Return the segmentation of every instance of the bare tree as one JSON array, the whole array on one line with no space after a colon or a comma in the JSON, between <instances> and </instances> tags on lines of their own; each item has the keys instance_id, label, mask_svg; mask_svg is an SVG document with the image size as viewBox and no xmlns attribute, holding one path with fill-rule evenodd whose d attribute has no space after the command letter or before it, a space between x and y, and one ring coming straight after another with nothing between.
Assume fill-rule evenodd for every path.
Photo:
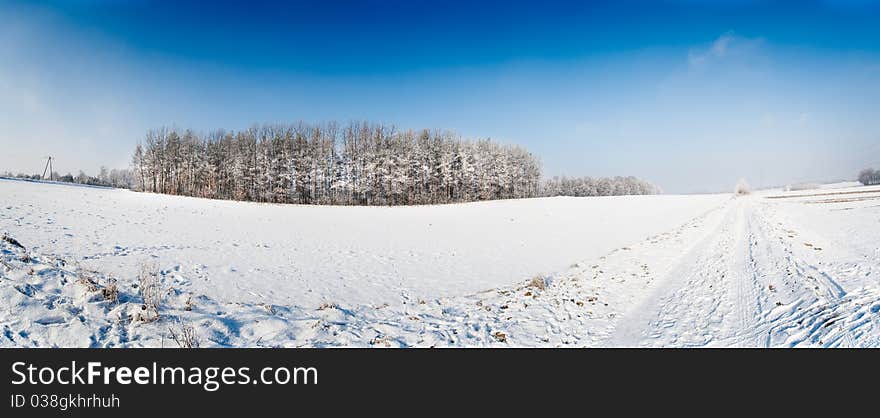
<instances>
[{"instance_id":1,"label":"bare tree","mask_svg":"<svg viewBox=\"0 0 880 418\"><path fill-rule=\"evenodd\" d=\"M858 181L864 185L873 185L880 184L880 171L877 171L871 168L868 168L861 171L858 177Z\"/></svg>"}]
</instances>

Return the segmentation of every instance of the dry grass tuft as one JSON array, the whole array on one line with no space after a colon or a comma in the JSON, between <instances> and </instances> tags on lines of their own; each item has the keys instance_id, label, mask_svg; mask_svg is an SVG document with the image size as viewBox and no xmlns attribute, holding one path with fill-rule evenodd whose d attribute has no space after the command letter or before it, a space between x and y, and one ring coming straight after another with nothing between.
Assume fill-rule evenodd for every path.
<instances>
[{"instance_id":1,"label":"dry grass tuft","mask_svg":"<svg viewBox=\"0 0 880 418\"><path fill-rule=\"evenodd\" d=\"M197 335L195 328L189 325L178 323L177 326L168 327L170 338L177 343L180 348L198 348L200 345L200 341Z\"/></svg>"},{"instance_id":2,"label":"dry grass tuft","mask_svg":"<svg viewBox=\"0 0 880 418\"><path fill-rule=\"evenodd\" d=\"M539 275L534 277L533 278L529 283L527 287L537 289L542 291L546 289L546 282L543 276Z\"/></svg>"}]
</instances>

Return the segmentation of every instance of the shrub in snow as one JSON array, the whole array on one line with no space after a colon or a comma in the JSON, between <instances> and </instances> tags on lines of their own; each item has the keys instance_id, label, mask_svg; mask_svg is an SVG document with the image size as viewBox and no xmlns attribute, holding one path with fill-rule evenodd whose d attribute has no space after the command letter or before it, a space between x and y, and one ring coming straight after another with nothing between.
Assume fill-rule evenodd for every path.
<instances>
[{"instance_id":1,"label":"shrub in snow","mask_svg":"<svg viewBox=\"0 0 880 418\"><path fill-rule=\"evenodd\" d=\"M94 299L94 301L106 300L112 304L117 304L119 301L119 291L115 279L109 277L107 286L101 286L100 282L100 278L106 276L99 272L86 270L77 264L76 267L76 274L77 278L76 283L84 287L89 299Z\"/></svg>"},{"instance_id":2,"label":"shrub in snow","mask_svg":"<svg viewBox=\"0 0 880 418\"><path fill-rule=\"evenodd\" d=\"M76 282L86 288L87 292L91 293L96 292L99 290L98 284L90 277L83 275L83 273L80 273L80 278Z\"/></svg>"},{"instance_id":3,"label":"shrub in snow","mask_svg":"<svg viewBox=\"0 0 880 418\"><path fill-rule=\"evenodd\" d=\"M118 303L119 299L119 294L117 285L114 279L110 284L100 290L104 299L113 304Z\"/></svg>"},{"instance_id":4,"label":"shrub in snow","mask_svg":"<svg viewBox=\"0 0 880 418\"><path fill-rule=\"evenodd\" d=\"M539 275L533 278L530 282L528 286L529 287L544 291L546 288L546 284L547 284L543 276Z\"/></svg>"},{"instance_id":5,"label":"shrub in snow","mask_svg":"<svg viewBox=\"0 0 880 418\"><path fill-rule=\"evenodd\" d=\"M741 196L750 194L750 188L748 184L744 179L740 179L737 183L735 189L735 196Z\"/></svg>"},{"instance_id":6,"label":"shrub in snow","mask_svg":"<svg viewBox=\"0 0 880 418\"><path fill-rule=\"evenodd\" d=\"M180 348L197 348L200 346L200 342L194 327L184 324L178 322L177 326L172 326L168 328L171 339L177 343Z\"/></svg>"}]
</instances>

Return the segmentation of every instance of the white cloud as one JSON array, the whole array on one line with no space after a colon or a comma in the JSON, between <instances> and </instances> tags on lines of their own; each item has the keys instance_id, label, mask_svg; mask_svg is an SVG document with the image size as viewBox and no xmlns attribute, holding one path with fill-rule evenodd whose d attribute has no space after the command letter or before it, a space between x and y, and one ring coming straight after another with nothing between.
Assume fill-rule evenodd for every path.
<instances>
[{"instance_id":1,"label":"white cloud","mask_svg":"<svg viewBox=\"0 0 880 418\"><path fill-rule=\"evenodd\" d=\"M692 67L704 65L713 62L721 61L729 57L745 55L757 49L763 42L763 38L749 38L737 35L734 31L730 30L722 34L709 45L691 49L688 53L688 62Z\"/></svg>"}]
</instances>

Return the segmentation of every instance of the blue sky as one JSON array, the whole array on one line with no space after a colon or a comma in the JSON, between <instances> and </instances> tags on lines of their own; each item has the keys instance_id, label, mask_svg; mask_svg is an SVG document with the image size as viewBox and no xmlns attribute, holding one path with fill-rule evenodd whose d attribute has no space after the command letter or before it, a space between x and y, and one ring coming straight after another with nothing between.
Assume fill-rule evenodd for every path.
<instances>
[{"instance_id":1,"label":"blue sky","mask_svg":"<svg viewBox=\"0 0 880 418\"><path fill-rule=\"evenodd\" d=\"M59 171L97 171L98 166L125 167L134 145L147 129L168 125L204 130L245 128L254 123L363 119L394 124L404 128L449 128L467 137L486 137L524 145L542 157L546 175L636 175L655 182L671 193L729 190L741 176L756 185L851 178L864 166L880 166L880 5L870 1L815 2L697 1L577 3L461 2L378 0L355 2L313 1L280 5L269 2L178 2L91 0L37 2L0 1L0 170L39 172L44 155L55 155Z\"/></svg>"}]
</instances>

